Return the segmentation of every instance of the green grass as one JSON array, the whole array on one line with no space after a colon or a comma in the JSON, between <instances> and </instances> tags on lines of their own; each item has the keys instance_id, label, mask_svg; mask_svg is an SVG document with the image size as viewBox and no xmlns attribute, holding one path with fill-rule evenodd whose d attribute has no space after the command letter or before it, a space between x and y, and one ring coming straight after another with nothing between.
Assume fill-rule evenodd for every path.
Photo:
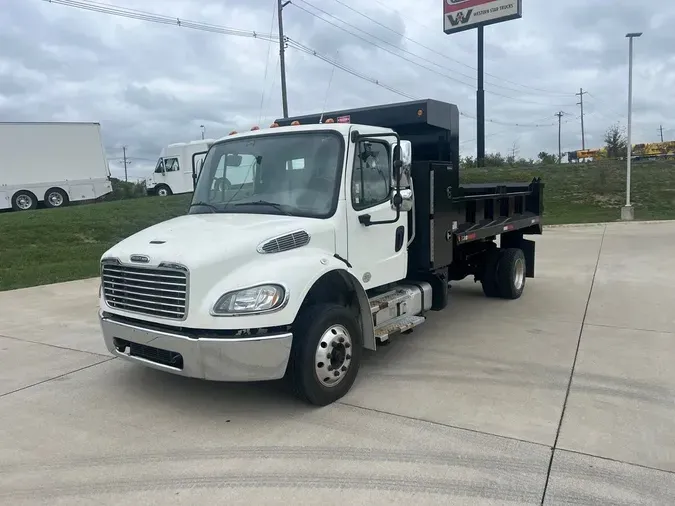
<instances>
[{"instance_id":1,"label":"green grass","mask_svg":"<svg viewBox=\"0 0 675 506\"><path fill-rule=\"evenodd\" d=\"M98 263L101 255L110 247L124 238L151 225L185 213L191 197L182 195L164 199L156 197L75 206L61 209L0 213L0 290L5 290L97 276L99 268Z\"/></svg>"},{"instance_id":2,"label":"green grass","mask_svg":"<svg viewBox=\"0 0 675 506\"><path fill-rule=\"evenodd\" d=\"M154 197L76 206L55 210L0 213L0 290L5 290L97 276L99 268L98 261L103 252L120 240L148 226L185 213L190 199L189 195L162 198ZM545 183L544 198L545 205L544 224L603 222L618 220L625 197L625 164L608 162L600 164L588 164L517 168L467 169L462 171L462 182L529 181L535 177L541 177ZM675 219L675 162L650 162L637 164L633 168L632 195L637 219Z\"/></svg>"}]
</instances>

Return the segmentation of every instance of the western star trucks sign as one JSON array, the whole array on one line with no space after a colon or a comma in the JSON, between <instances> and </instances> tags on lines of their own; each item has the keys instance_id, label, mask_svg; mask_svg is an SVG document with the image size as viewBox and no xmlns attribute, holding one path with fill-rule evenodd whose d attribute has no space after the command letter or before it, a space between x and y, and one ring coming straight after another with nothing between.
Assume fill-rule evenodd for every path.
<instances>
[{"instance_id":1,"label":"western star trucks sign","mask_svg":"<svg viewBox=\"0 0 675 506\"><path fill-rule=\"evenodd\" d=\"M485 25L497 23L522 17L522 0L443 0L444 10L444 32L447 34L463 31Z\"/></svg>"}]
</instances>

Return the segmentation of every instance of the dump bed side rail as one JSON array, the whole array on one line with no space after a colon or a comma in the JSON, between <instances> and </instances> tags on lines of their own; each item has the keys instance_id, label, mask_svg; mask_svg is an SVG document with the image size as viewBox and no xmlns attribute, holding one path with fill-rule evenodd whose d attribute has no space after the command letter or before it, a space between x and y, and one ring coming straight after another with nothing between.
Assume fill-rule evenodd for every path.
<instances>
[{"instance_id":1,"label":"dump bed side rail","mask_svg":"<svg viewBox=\"0 0 675 506\"><path fill-rule=\"evenodd\" d=\"M454 231L455 241L458 245L480 240L506 233L518 231L524 234L542 234L543 194L544 182L536 178L529 184L511 183L464 185L451 189L454 213L457 213L457 225Z\"/></svg>"}]
</instances>

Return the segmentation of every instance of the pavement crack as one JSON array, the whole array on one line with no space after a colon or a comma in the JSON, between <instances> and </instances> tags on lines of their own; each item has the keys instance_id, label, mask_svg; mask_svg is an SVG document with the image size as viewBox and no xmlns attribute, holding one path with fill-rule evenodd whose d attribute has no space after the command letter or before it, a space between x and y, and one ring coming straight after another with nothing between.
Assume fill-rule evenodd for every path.
<instances>
[{"instance_id":1,"label":"pavement crack","mask_svg":"<svg viewBox=\"0 0 675 506\"><path fill-rule=\"evenodd\" d=\"M652 471L660 472L675 475L675 471L660 468L637 463L628 461L621 460L584 452L563 448L558 448L559 451L598 459L619 464L640 468L647 470Z\"/></svg>"},{"instance_id":2,"label":"pavement crack","mask_svg":"<svg viewBox=\"0 0 675 506\"><path fill-rule=\"evenodd\" d=\"M397 418L424 423L441 427L463 431L481 435L489 436L511 441L529 444L544 447L549 447L549 445L533 441L526 440L478 430L459 426L401 414L391 412L357 405L345 402L339 401L335 403L337 404L365 411L368 411Z\"/></svg>"},{"instance_id":3,"label":"pavement crack","mask_svg":"<svg viewBox=\"0 0 675 506\"><path fill-rule=\"evenodd\" d=\"M570 393L574 375L579 353L581 341L583 333L597 273L600 261L602 250L607 229L607 226L605 225L601 239L595 266L591 283L580 328L574 357L570 373L567 387L560 418L553 446L551 448L551 454L546 476L544 487L540 504L543 506L546 498L546 493L548 488L553 461L557 447Z\"/></svg>"},{"instance_id":4,"label":"pavement crack","mask_svg":"<svg viewBox=\"0 0 675 506\"><path fill-rule=\"evenodd\" d=\"M83 367L75 369L71 371L37 382L14 390L0 394L0 398L34 387L45 383L50 382L81 371L91 368L110 361L115 359L115 357L105 358L105 359Z\"/></svg>"},{"instance_id":5,"label":"pavement crack","mask_svg":"<svg viewBox=\"0 0 675 506\"><path fill-rule=\"evenodd\" d=\"M4 334L0 334L0 338L4 338L27 343L46 346L55 348L63 350L89 354L99 357L103 357L107 358L109 356L99 353L62 346L43 342L20 338L13 336L9 336Z\"/></svg>"}]
</instances>

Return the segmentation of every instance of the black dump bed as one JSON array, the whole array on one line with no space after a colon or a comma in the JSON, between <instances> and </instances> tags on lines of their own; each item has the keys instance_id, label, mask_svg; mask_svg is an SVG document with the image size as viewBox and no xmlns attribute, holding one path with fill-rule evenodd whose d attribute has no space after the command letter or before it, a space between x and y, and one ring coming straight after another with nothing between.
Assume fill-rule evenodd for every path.
<instances>
[{"instance_id":1,"label":"black dump bed","mask_svg":"<svg viewBox=\"0 0 675 506\"><path fill-rule=\"evenodd\" d=\"M286 126L295 121L305 124L316 124L328 121L376 126L394 129L402 139L411 141L413 158L412 173L415 195L415 238L410 248L410 267L415 270L432 270L450 265L457 253L457 249L473 242L505 233L542 234L541 216L543 212L543 184L538 178L530 182L459 184L459 111L456 105L430 99L355 109L328 112L275 120L281 126Z\"/></svg>"}]
</instances>

